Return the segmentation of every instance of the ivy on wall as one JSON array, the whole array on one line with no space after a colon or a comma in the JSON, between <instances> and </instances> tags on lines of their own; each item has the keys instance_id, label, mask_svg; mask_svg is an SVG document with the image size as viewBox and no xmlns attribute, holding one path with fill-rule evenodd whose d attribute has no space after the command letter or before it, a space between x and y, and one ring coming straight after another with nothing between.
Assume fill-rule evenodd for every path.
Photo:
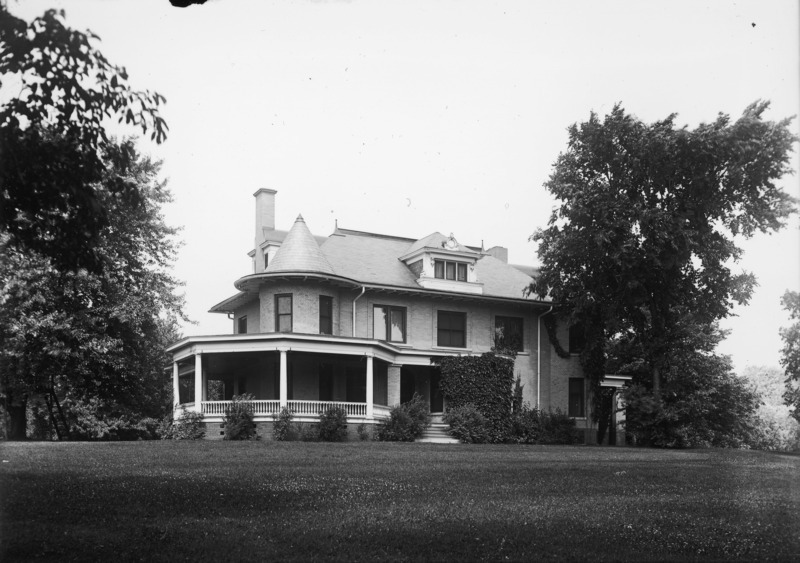
<instances>
[{"instance_id":1,"label":"ivy on wall","mask_svg":"<svg viewBox=\"0 0 800 563\"><path fill-rule=\"evenodd\" d=\"M447 402L448 410L470 404L474 405L487 421L489 441L495 443L504 441L508 431L511 419L513 387L514 381L514 358L502 357L490 351L479 356L442 357L438 363L441 374L440 388Z\"/></svg>"}]
</instances>

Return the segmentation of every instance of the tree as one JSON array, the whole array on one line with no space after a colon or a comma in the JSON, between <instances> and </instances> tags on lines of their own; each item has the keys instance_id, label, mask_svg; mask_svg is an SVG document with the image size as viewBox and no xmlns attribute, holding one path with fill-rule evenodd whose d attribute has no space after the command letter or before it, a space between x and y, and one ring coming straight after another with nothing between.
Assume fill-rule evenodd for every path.
<instances>
[{"instance_id":1,"label":"tree","mask_svg":"<svg viewBox=\"0 0 800 563\"><path fill-rule=\"evenodd\" d=\"M157 179L159 165L137 153L131 140L118 144L104 144L102 158L105 165L101 182L93 188L99 203L107 212L108 224L99 231L95 250L100 270L61 270L53 258L8 244L9 236L4 236L0 269L0 390L9 418L8 430L11 438L25 437L25 414L28 400L54 388L74 416L73 420L86 437L101 437L113 431L118 435L121 423L146 416L161 417L171 406L171 386L162 369L169 361L163 349L177 337L177 318L183 318L182 298L174 293L179 284L168 271L176 253L175 230L165 224L160 207L171 198L165 184ZM139 197L135 201L107 186L121 177L136 184Z\"/></svg>"},{"instance_id":2,"label":"tree","mask_svg":"<svg viewBox=\"0 0 800 563\"><path fill-rule=\"evenodd\" d=\"M584 328L586 344L580 359L596 397L605 370L606 342L620 334L636 340L648 376L647 386L658 401L664 375L671 373L672 351L681 341L688 326L708 326L729 314L734 303L746 304L757 281L751 273L733 273L729 266L742 256L735 239L782 228L795 203L775 182L791 170L789 159L795 138L789 130L790 119L775 122L762 119L769 103L757 102L748 107L736 122L724 114L693 129L675 127L675 114L652 124L643 123L618 105L602 120L593 112L587 122L570 126L567 150L559 156L546 186L559 202L546 229L535 232L541 269L530 289L541 297L549 295L570 324ZM688 325L679 319L691 310L694 322Z\"/></svg>"},{"instance_id":3,"label":"tree","mask_svg":"<svg viewBox=\"0 0 800 563\"><path fill-rule=\"evenodd\" d=\"M0 107L0 231L7 233L5 246L34 251L53 260L60 269L90 268L95 271L100 265L95 249L100 231L109 226L109 216L95 188L103 177L107 189L136 201L141 200L136 185L122 176L108 179L101 153L110 142L103 122L110 117L133 125L159 143L165 141L167 126L157 109L166 99L158 93L135 91L128 85L126 68L113 65L93 46L100 39L91 32L81 33L64 26L64 11L49 10L29 24L10 14L4 2L0 1L0 82L6 90L15 89L18 93Z\"/></svg>"},{"instance_id":4,"label":"tree","mask_svg":"<svg viewBox=\"0 0 800 563\"><path fill-rule=\"evenodd\" d=\"M755 366L749 366L742 372L742 377L748 380L759 395L761 403L757 411L757 440L756 447L769 450L788 451L800 449L800 423L792 417L792 409L784 403L785 377L784 373L779 367Z\"/></svg>"},{"instance_id":5,"label":"tree","mask_svg":"<svg viewBox=\"0 0 800 563\"><path fill-rule=\"evenodd\" d=\"M670 368L659 396L654 397L650 384L650 375L641 341L633 334L620 335L608 343L608 368L615 373L625 373L633 376L633 384L623 390L623 395L626 406L626 433L634 437L638 444L662 447L689 447L706 446L729 447L755 447L760 445L761 432L758 411L761 401L758 391L746 379L738 377L733 373L730 357L715 353L716 346L726 335L715 325L699 325L691 313L682 314L675 330L683 333L683 338L670 348L668 360Z\"/></svg>"},{"instance_id":6,"label":"tree","mask_svg":"<svg viewBox=\"0 0 800 563\"><path fill-rule=\"evenodd\" d=\"M786 405L792 406L792 416L800 423L800 292L796 292L787 290L782 297L783 308L789 311L791 319L795 321L791 326L779 329L784 345L782 349L780 362L785 371L785 390L783 396Z\"/></svg>"}]
</instances>

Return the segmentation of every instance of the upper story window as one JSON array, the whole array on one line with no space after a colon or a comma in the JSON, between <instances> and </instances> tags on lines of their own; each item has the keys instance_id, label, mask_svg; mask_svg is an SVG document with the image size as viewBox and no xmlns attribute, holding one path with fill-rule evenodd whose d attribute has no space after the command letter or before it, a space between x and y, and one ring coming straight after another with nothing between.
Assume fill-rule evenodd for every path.
<instances>
[{"instance_id":1,"label":"upper story window","mask_svg":"<svg viewBox=\"0 0 800 563\"><path fill-rule=\"evenodd\" d=\"M523 330L523 319L518 317L495 316L495 347L507 350L523 351L524 347Z\"/></svg>"},{"instance_id":2,"label":"upper story window","mask_svg":"<svg viewBox=\"0 0 800 563\"><path fill-rule=\"evenodd\" d=\"M275 296L275 309L276 315L275 322L276 332L292 332L292 294L280 294Z\"/></svg>"},{"instance_id":3,"label":"upper story window","mask_svg":"<svg viewBox=\"0 0 800 563\"><path fill-rule=\"evenodd\" d=\"M467 263L439 260L438 259L434 261L434 274L435 278L467 282Z\"/></svg>"},{"instance_id":4,"label":"upper story window","mask_svg":"<svg viewBox=\"0 0 800 563\"><path fill-rule=\"evenodd\" d=\"M319 330L320 334L327 334L332 335L333 331L332 298L331 296L319 295Z\"/></svg>"},{"instance_id":5,"label":"upper story window","mask_svg":"<svg viewBox=\"0 0 800 563\"><path fill-rule=\"evenodd\" d=\"M247 333L247 317L246 315L238 318L237 329L237 333L239 334L243 334Z\"/></svg>"},{"instance_id":6,"label":"upper story window","mask_svg":"<svg viewBox=\"0 0 800 563\"><path fill-rule=\"evenodd\" d=\"M406 309L402 307L389 306L383 305L374 305L373 328L373 339L405 343L406 341Z\"/></svg>"},{"instance_id":7,"label":"upper story window","mask_svg":"<svg viewBox=\"0 0 800 563\"><path fill-rule=\"evenodd\" d=\"M585 400L584 393L585 387L584 378L569 378L568 416L573 417L585 417L585 412L584 408Z\"/></svg>"},{"instance_id":8,"label":"upper story window","mask_svg":"<svg viewBox=\"0 0 800 563\"><path fill-rule=\"evenodd\" d=\"M584 327L582 324L577 324L569 327L569 353L574 354L581 353L586 345L586 341Z\"/></svg>"},{"instance_id":9,"label":"upper story window","mask_svg":"<svg viewBox=\"0 0 800 563\"><path fill-rule=\"evenodd\" d=\"M438 311L437 328L437 345L449 347L466 347L466 313L460 312L442 311Z\"/></svg>"}]
</instances>

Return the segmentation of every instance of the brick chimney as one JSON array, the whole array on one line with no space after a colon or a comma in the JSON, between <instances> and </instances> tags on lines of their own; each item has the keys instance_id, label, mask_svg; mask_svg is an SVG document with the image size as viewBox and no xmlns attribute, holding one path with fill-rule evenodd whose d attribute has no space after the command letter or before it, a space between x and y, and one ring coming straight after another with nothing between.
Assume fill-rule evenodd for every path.
<instances>
[{"instance_id":1,"label":"brick chimney","mask_svg":"<svg viewBox=\"0 0 800 563\"><path fill-rule=\"evenodd\" d=\"M275 198L276 190L265 188L261 188L254 193L256 202L255 235L254 245L255 249L255 271L260 272L265 269L264 258L259 247L260 244L265 240L264 229L275 230Z\"/></svg>"},{"instance_id":2,"label":"brick chimney","mask_svg":"<svg viewBox=\"0 0 800 563\"><path fill-rule=\"evenodd\" d=\"M500 246L495 246L485 251L486 253L503 262L508 264L508 249L504 247Z\"/></svg>"}]
</instances>

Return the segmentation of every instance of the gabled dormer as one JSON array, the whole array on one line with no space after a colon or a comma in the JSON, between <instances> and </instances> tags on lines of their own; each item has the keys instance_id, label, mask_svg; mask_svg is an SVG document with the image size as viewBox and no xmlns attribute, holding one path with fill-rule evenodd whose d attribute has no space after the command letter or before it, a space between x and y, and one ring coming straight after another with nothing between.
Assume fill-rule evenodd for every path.
<instances>
[{"instance_id":1,"label":"gabled dormer","mask_svg":"<svg viewBox=\"0 0 800 563\"><path fill-rule=\"evenodd\" d=\"M400 259L415 274L417 283L423 288L466 293L483 294L483 286L477 278L475 267L477 261L482 255L478 252L458 243L452 233L448 237L436 232L414 242Z\"/></svg>"}]
</instances>

